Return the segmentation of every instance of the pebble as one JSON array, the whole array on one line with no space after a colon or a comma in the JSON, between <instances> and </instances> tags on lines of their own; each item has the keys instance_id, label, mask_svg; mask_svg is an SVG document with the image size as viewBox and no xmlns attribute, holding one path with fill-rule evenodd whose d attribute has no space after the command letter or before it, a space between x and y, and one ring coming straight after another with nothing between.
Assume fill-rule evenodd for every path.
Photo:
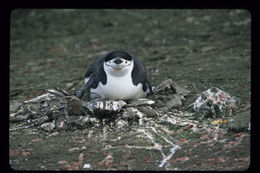
<instances>
[{"instance_id":1,"label":"pebble","mask_svg":"<svg viewBox=\"0 0 260 173\"><path fill-rule=\"evenodd\" d=\"M138 107L138 110L146 115L146 117L158 117L160 114L155 110L151 107L149 106L142 106Z\"/></svg>"},{"instance_id":2,"label":"pebble","mask_svg":"<svg viewBox=\"0 0 260 173\"><path fill-rule=\"evenodd\" d=\"M114 163L114 157L113 159L112 155L109 155L105 157L105 159L100 162L99 163L100 166L107 166L105 167L112 165L113 161Z\"/></svg>"},{"instance_id":3,"label":"pebble","mask_svg":"<svg viewBox=\"0 0 260 173\"><path fill-rule=\"evenodd\" d=\"M145 105L151 105L155 103L155 101L150 99L144 98L140 99L130 100L127 105L129 107L133 107Z\"/></svg>"},{"instance_id":4,"label":"pebble","mask_svg":"<svg viewBox=\"0 0 260 173\"><path fill-rule=\"evenodd\" d=\"M22 104L23 103L21 103L17 101L12 101L14 102L10 102L10 106L9 109L11 113L16 112Z\"/></svg>"},{"instance_id":5,"label":"pebble","mask_svg":"<svg viewBox=\"0 0 260 173\"><path fill-rule=\"evenodd\" d=\"M66 83L66 87L69 88L73 87L74 83L73 82L71 83Z\"/></svg>"},{"instance_id":6,"label":"pebble","mask_svg":"<svg viewBox=\"0 0 260 173\"><path fill-rule=\"evenodd\" d=\"M58 96L61 97L65 96L64 93L57 91L53 89L49 89L48 91L47 89L47 92Z\"/></svg>"},{"instance_id":7,"label":"pebble","mask_svg":"<svg viewBox=\"0 0 260 173\"><path fill-rule=\"evenodd\" d=\"M251 123L251 118L250 111L245 111L247 112L243 112L228 119L228 129L235 132L239 132L244 131L250 129Z\"/></svg>"},{"instance_id":8,"label":"pebble","mask_svg":"<svg viewBox=\"0 0 260 173\"><path fill-rule=\"evenodd\" d=\"M54 129L55 128L55 124L51 122L46 122L48 123L44 123L41 125L41 129L42 128L47 131L50 131Z\"/></svg>"},{"instance_id":9,"label":"pebble","mask_svg":"<svg viewBox=\"0 0 260 173\"><path fill-rule=\"evenodd\" d=\"M87 169L91 167L91 165L89 164L84 164L83 167L85 169Z\"/></svg>"},{"instance_id":10,"label":"pebble","mask_svg":"<svg viewBox=\"0 0 260 173\"><path fill-rule=\"evenodd\" d=\"M182 102L183 96L176 94L174 94L174 98L167 102L166 105L168 108L169 109L181 106L182 104Z\"/></svg>"},{"instance_id":11,"label":"pebble","mask_svg":"<svg viewBox=\"0 0 260 173\"><path fill-rule=\"evenodd\" d=\"M164 92L162 93L166 92L168 94L176 94L185 96L189 94L191 91L188 90L175 83L172 79L168 79L166 80L165 80L158 85L154 90L155 94L157 92Z\"/></svg>"},{"instance_id":12,"label":"pebble","mask_svg":"<svg viewBox=\"0 0 260 173\"><path fill-rule=\"evenodd\" d=\"M120 119L121 120L117 121L116 126L117 124L117 127L121 128L129 124L128 123L128 122L124 120Z\"/></svg>"},{"instance_id":13,"label":"pebble","mask_svg":"<svg viewBox=\"0 0 260 173\"><path fill-rule=\"evenodd\" d=\"M72 96L70 100L67 102L67 106L68 114L71 115L77 115L75 116L79 115L82 115L83 113L82 103L81 100L80 101L77 97L73 96Z\"/></svg>"}]
</instances>

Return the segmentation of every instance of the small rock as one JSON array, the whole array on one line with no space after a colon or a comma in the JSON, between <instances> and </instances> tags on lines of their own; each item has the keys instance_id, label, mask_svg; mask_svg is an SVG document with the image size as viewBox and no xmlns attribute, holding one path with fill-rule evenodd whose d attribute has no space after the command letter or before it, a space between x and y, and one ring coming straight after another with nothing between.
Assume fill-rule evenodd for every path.
<instances>
[{"instance_id":1,"label":"small rock","mask_svg":"<svg viewBox=\"0 0 260 173\"><path fill-rule=\"evenodd\" d=\"M24 115L10 116L9 119L10 122L18 122L26 120L30 118L31 116L31 114L26 114Z\"/></svg>"},{"instance_id":2,"label":"small rock","mask_svg":"<svg viewBox=\"0 0 260 173\"><path fill-rule=\"evenodd\" d=\"M171 92L169 93L175 94L176 92L175 88L173 86L174 83L173 83L172 79L169 79L165 80L158 85L153 91L156 93L157 92L161 93L163 92L164 94L165 90L167 92Z\"/></svg>"},{"instance_id":3,"label":"small rock","mask_svg":"<svg viewBox=\"0 0 260 173\"><path fill-rule=\"evenodd\" d=\"M106 158L100 162L99 163L100 166L105 166L106 167L111 166L114 160L114 159L111 155L107 155L109 156L106 156Z\"/></svg>"},{"instance_id":4,"label":"small rock","mask_svg":"<svg viewBox=\"0 0 260 173\"><path fill-rule=\"evenodd\" d=\"M217 88L211 88L207 90L203 92L202 92L195 102L193 108L197 116L206 117L212 117L214 118L221 117L226 114L230 114L231 110L235 108L235 104L237 103L237 99L231 96L227 93Z\"/></svg>"},{"instance_id":5,"label":"small rock","mask_svg":"<svg viewBox=\"0 0 260 173\"><path fill-rule=\"evenodd\" d=\"M250 117L251 117L250 115L250 111L245 111L247 112L243 112L231 118L229 118L227 122L228 122L228 129L235 132L239 132L243 131L248 130L248 128L250 129L251 122Z\"/></svg>"},{"instance_id":6,"label":"small rock","mask_svg":"<svg viewBox=\"0 0 260 173\"><path fill-rule=\"evenodd\" d=\"M138 121L139 125L142 125L143 124L143 120L144 114L137 109L132 107L129 107L125 109L122 115L123 118L131 119L135 121L139 120Z\"/></svg>"},{"instance_id":7,"label":"small rock","mask_svg":"<svg viewBox=\"0 0 260 173\"><path fill-rule=\"evenodd\" d=\"M182 87L178 85L176 83L174 87L178 95L180 95L184 96L188 95L191 91L188 90L183 88L184 87Z\"/></svg>"},{"instance_id":8,"label":"small rock","mask_svg":"<svg viewBox=\"0 0 260 173\"><path fill-rule=\"evenodd\" d=\"M185 89L179 85L175 83L175 82L171 80L173 79L168 79L164 81L159 84L154 90L155 94L157 92L161 93L170 94L176 94L185 96L190 93L190 91L186 89Z\"/></svg>"},{"instance_id":9,"label":"small rock","mask_svg":"<svg viewBox=\"0 0 260 173\"><path fill-rule=\"evenodd\" d=\"M128 122L124 120L120 119L121 120L117 121L116 125L120 128L124 127L128 125Z\"/></svg>"},{"instance_id":10,"label":"small rock","mask_svg":"<svg viewBox=\"0 0 260 173\"><path fill-rule=\"evenodd\" d=\"M158 100L157 99L156 104L155 106L159 108L162 107L166 106L165 105L165 101L164 103L162 100Z\"/></svg>"},{"instance_id":11,"label":"small rock","mask_svg":"<svg viewBox=\"0 0 260 173\"><path fill-rule=\"evenodd\" d=\"M73 87L74 83L73 82L71 83L66 83L66 87L69 88Z\"/></svg>"},{"instance_id":12,"label":"small rock","mask_svg":"<svg viewBox=\"0 0 260 173\"><path fill-rule=\"evenodd\" d=\"M44 116L41 116L34 120L34 124L37 125L43 124L45 122L49 120L49 117L46 115L42 115Z\"/></svg>"},{"instance_id":13,"label":"small rock","mask_svg":"<svg viewBox=\"0 0 260 173\"><path fill-rule=\"evenodd\" d=\"M173 107L178 107L182 105L182 101L181 101L183 98L183 96L176 94L174 94L174 98L167 102L166 105L168 108L169 109L171 109Z\"/></svg>"},{"instance_id":14,"label":"small rock","mask_svg":"<svg viewBox=\"0 0 260 173\"><path fill-rule=\"evenodd\" d=\"M147 118L148 117L158 117L159 115L159 113L149 106L142 106L138 107L138 110L145 114Z\"/></svg>"},{"instance_id":15,"label":"small rock","mask_svg":"<svg viewBox=\"0 0 260 173\"><path fill-rule=\"evenodd\" d=\"M87 127L87 124L90 122L86 122L85 118L82 116L69 116L67 120L68 129L71 127L76 127L78 129L82 129Z\"/></svg>"},{"instance_id":16,"label":"small rock","mask_svg":"<svg viewBox=\"0 0 260 173\"><path fill-rule=\"evenodd\" d=\"M31 103L33 104L28 104L25 106L30 113L34 115L40 114L39 113L40 105L39 104L35 104Z\"/></svg>"},{"instance_id":17,"label":"small rock","mask_svg":"<svg viewBox=\"0 0 260 173\"><path fill-rule=\"evenodd\" d=\"M23 103L27 104L28 103L37 103L43 100L50 100L54 98L55 96L55 95L50 93L46 93L42 95L41 95L29 100L24 101Z\"/></svg>"},{"instance_id":18,"label":"small rock","mask_svg":"<svg viewBox=\"0 0 260 173\"><path fill-rule=\"evenodd\" d=\"M49 122L42 124L41 127L42 128L47 131L50 131L54 129L55 128L55 124L51 122Z\"/></svg>"},{"instance_id":19,"label":"small rock","mask_svg":"<svg viewBox=\"0 0 260 173\"><path fill-rule=\"evenodd\" d=\"M125 102L121 100L117 101L113 100L97 100L99 101L84 102L83 106L87 108L92 114L99 115L108 115L115 114L121 111L121 110L126 104Z\"/></svg>"},{"instance_id":20,"label":"small rock","mask_svg":"<svg viewBox=\"0 0 260 173\"><path fill-rule=\"evenodd\" d=\"M84 164L83 167L84 169L88 169L92 166L89 164Z\"/></svg>"},{"instance_id":21,"label":"small rock","mask_svg":"<svg viewBox=\"0 0 260 173\"><path fill-rule=\"evenodd\" d=\"M66 96L61 92L57 91L53 89L49 89L48 91L47 89L47 92L55 95L61 97Z\"/></svg>"},{"instance_id":22,"label":"small rock","mask_svg":"<svg viewBox=\"0 0 260 173\"><path fill-rule=\"evenodd\" d=\"M207 52L215 50L215 47L211 46L206 46L202 48L202 52Z\"/></svg>"},{"instance_id":23,"label":"small rock","mask_svg":"<svg viewBox=\"0 0 260 173\"><path fill-rule=\"evenodd\" d=\"M72 116L74 115L79 116L77 115L82 115L83 113L83 109L81 100L74 96L72 96L70 100L69 100L67 104L67 108L68 114Z\"/></svg>"},{"instance_id":24,"label":"small rock","mask_svg":"<svg viewBox=\"0 0 260 173\"><path fill-rule=\"evenodd\" d=\"M145 105L151 105L155 103L155 102L156 101L145 98L140 99L130 100L127 105L128 106L133 107Z\"/></svg>"},{"instance_id":25,"label":"small rock","mask_svg":"<svg viewBox=\"0 0 260 173\"><path fill-rule=\"evenodd\" d=\"M143 117L143 115L138 109L131 107L129 107L125 109L122 115L123 118L127 118L134 119L141 117Z\"/></svg>"},{"instance_id":26,"label":"small rock","mask_svg":"<svg viewBox=\"0 0 260 173\"><path fill-rule=\"evenodd\" d=\"M10 102L10 108L9 106L10 112L11 113L16 112L22 104L23 103L21 103L17 101L12 101L14 102Z\"/></svg>"}]
</instances>

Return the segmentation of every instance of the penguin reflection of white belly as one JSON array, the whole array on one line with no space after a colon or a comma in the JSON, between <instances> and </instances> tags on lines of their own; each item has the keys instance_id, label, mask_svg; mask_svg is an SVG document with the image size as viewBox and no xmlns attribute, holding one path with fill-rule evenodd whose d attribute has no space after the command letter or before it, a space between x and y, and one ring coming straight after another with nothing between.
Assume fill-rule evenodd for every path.
<instances>
[{"instance_id":1,"label":"penguin reflection of white belly","mask_svg":"<svg viewBox=\"0 0 260 173\"><path fill-rule=\"evenodd\" d=\"M121 77L117 77L109 75L107 75L107 84L105 85L103 85L100 81L98 87L95 89L91 89L90 92L95 93L105 98L120 99L124 99L141 98L146 96L146 94L142 89L142 85L140 82L137 86L133 84L131 76L131 72L126 75Z\"/></svg>"}]
</instances>

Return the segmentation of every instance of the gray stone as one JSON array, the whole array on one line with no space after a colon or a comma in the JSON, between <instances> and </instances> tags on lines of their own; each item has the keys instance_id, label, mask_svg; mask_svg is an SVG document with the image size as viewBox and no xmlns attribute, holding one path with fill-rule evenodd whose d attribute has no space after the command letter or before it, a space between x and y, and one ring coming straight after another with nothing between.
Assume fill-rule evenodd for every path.
<instances>
[{"instance_id":1,"label":"gray stone","mask_svg":"<svg viewBox=\"0 0 260 173\"><path fill-rule=\"evenodd\" d=\"M161 93L170 94L176 94L185 96L190 93L190 91L184 88L177 84L173 81L171 80L173 79L168 79L166 80L165 80L158 85L154 90L155 94L157 92Z\"/></svg>"},{"instance_id":2,"label":"gray stone","mask_svg":"<svg viewBox=\"0 0 260 173\"><path fill-rule=\"evenodd\" d=\"M73 95L69 101L68 101L67 105L67 109L68 113L70 116L74 116L74 115L78 116L83 114L82 101L76 97L74 96Z\"/></svg>"},{"instance_id":3,"label":"gray stone","mask_svg":"<svg viewBox=\"0 0 260 173\"><path fill-rule=\"evenodd\" d=\"M167 102L166 105L168 109L170 109L174 107L178 107L182 105L182 101L181 101L183 98L184 97L177 94L174 94L173 96L174 98Z\"/></svg>"},{"instance_id":4,"label":"gray stone","mask_svg":"<svg viewBox=\"0 0 260 173\"><path fill-rule=\"evenodd\" d=\"M30 118L31 116L31 114L26 114L24 115L20 114L16 116L10 116L9 119L10 122L18 122L26 120Z\"/></svg>"},{"instance_id":5,"label":"gray stone","mask_svg":"<svg viewBox=\"0 0 260 173\"><path fill-rule=\"evenodd\" d=\"M39 117L34 120L34 124L37 125L43 124L45 122L49 120L49 117L47 115L43 115Z\"/></svg>"},{"instance_id":6,"label":"gray stone","mask_svg":"<svg viewBox=\"0 0 260 173\"><path fill-rule=\"evenodd\" d=\"M120 119L120 120L117 121L116 124L118 128L122 128L128 125L128 121Z\"/></svg>"},{"instance_id":7,"label":"gray stone","mask_svg":"<svg viewBox=\"0 0 260 173\"><path fill-rule=\"evenodd\" d=\"M178 95L183 95L184 96L188 95L191 91L188 90L183 88L183 87L180 86L176 84L174 86L176 91Z\"/></svg>"},{"instance_id":8,"label":"gray stone","mask_svg":"<svg viewBox=\"0 0 260 173\"><path fill-rule=\"evenodd\" d=\"M67 123L68 127L66 128L76 127L78 129L82 129L88 127L89 124L90 126L90 119L86 119L86 117L84 116L69 116L67 120Z\"/></svg>"},{"instance_id":9,"label":"gray stone","mask_svg":"<svg viewBox=\"0 0 260 173\"><path fill-rule=\"evenodd\" d=\"M149 106L141 106L137 108L139 109L138 110L146 115L146 117L158 117L159 115L159 113Z\"/></svg>"},{"instance_id":10,"label":"gray stone","mask_svg":"<svg viewBox=\"0 0 260 173\"><path fill-rule=\"evenodd\" d=\"M51 122L48 122L43 124L42 123L41 128L42 128L47 131L51 131L55 128L55 124Z\"/></svg>"},{"instance_id":11,"label":"gray stone","mask_svg":"<svg viewBox=\"0 0 260 173\"><path fill-rule=\"evenodd\" d=\"M212 118L222 117L226 114L230 114L232 111L230 110L234 109L237 103L237 99L235 97L231 96L227 93L217 88L213 87L201 93L200 95L195 102L193 108L197 116L204 117L214 117Z\"/></svg>"},{"instance_id":12,"label":"gray stone","mask_svg":"<svg viewBox=\"0 0 260 173\"><path fill-rule=\"evenodd\" d=\"M11 113L16 112L22 104L23 103L21 103L17 101L12 101L14 102L10 102L10 108L9 106L10 110L9 108L10 112Z\"/></svg>"},{"instance_id":13,"label":"gray stone","mask_svg":"<svg viewBox=\"0 0 260 173\"><path fill-rule=\"evenodd\" d=\"M176 91L173 87L173 83L172 79L168 79L163 81L156 87L155 87L154 91L153 89L154 93L160 92L158 93L164 93L165 91L169 92L173 94L174 93L176 93Z\"/></svg>"},{"instance_id":14,"label":"gray stone","mask_svg":"<svg viewBox=\"0 0 260 173\"><path fill-rule=\"evenodd\" d=\"M48 91L47 89L47 92L55 95L60 97L64 97L65 96L64 93L57 91L53 89L49 89Z\"/></svg>"},{"instance_id":15,"label":"gray stone","mask_svg":"<svg viewBox=\"0 0 260 173\"><path fill-rule=\"evenodd\" d=\"M145 115L137 109L132 107L127 107L129 108L124 109L124 111L122 115L123 118L134 119L138 119L143 117Z\"/></svg>"},{"instance_id":16,"label":"gray stone","mask_svg":"<svg viewBox=\"0 0 260 173\"><path fill-rule=\"evenodd\" d=\"M243 131L250 130L251 122L251 118L250 111L245 111L247 112L243 112L235 116L232 116L234 117L228 119L228 129L232 131L237 132Z\"/></svg>"},{"instance_id":17,"label":"gray stone","mask_svg":"<svg viewBox=\"0 0 260 173\"><path fill-rule=\"evenodd\" d=\"M155 103L155 101L150 99L144 98L140 98L142 99L138 99L130 100L127 105L129 107L133 107L145 105L151 105Z\"/></svg>"}]
</instances>

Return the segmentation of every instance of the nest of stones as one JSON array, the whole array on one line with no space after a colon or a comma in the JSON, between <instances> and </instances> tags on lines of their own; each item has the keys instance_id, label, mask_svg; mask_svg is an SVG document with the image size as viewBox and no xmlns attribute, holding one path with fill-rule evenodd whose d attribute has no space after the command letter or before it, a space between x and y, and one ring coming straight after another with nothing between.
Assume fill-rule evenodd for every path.
<instances>
[{"instance_id":1,"label":"nest of stones","mask_svg":"<svg viewBox=\"0 0 260 173\"><path fill-rule=\"evenodd\" d=\"M155 119L175 108L182 106L184 100L191 92L185 88L168 79L159 84L158 86L153 89L154 94L150 97L141 99L125 101L121 100L100 99L90 100L79 99L72 94L62 89L55 89L47 90L47 93L41 95L29 100L24 101L23 103L15 102L10 103L10 122L25 122L24 128L34 126L46 131L78 129L93 127L99 127L105 124L111 126L115 126L119 128L136 124L141 125L150 119ZM218 116L220 112L226 108L232 108L231 104L235 106L236 100L226 93L218 89L212 89L202 93L198 98L193 105L194 113L191 115L198 116Z\"/></svg>"}]
</instances>

